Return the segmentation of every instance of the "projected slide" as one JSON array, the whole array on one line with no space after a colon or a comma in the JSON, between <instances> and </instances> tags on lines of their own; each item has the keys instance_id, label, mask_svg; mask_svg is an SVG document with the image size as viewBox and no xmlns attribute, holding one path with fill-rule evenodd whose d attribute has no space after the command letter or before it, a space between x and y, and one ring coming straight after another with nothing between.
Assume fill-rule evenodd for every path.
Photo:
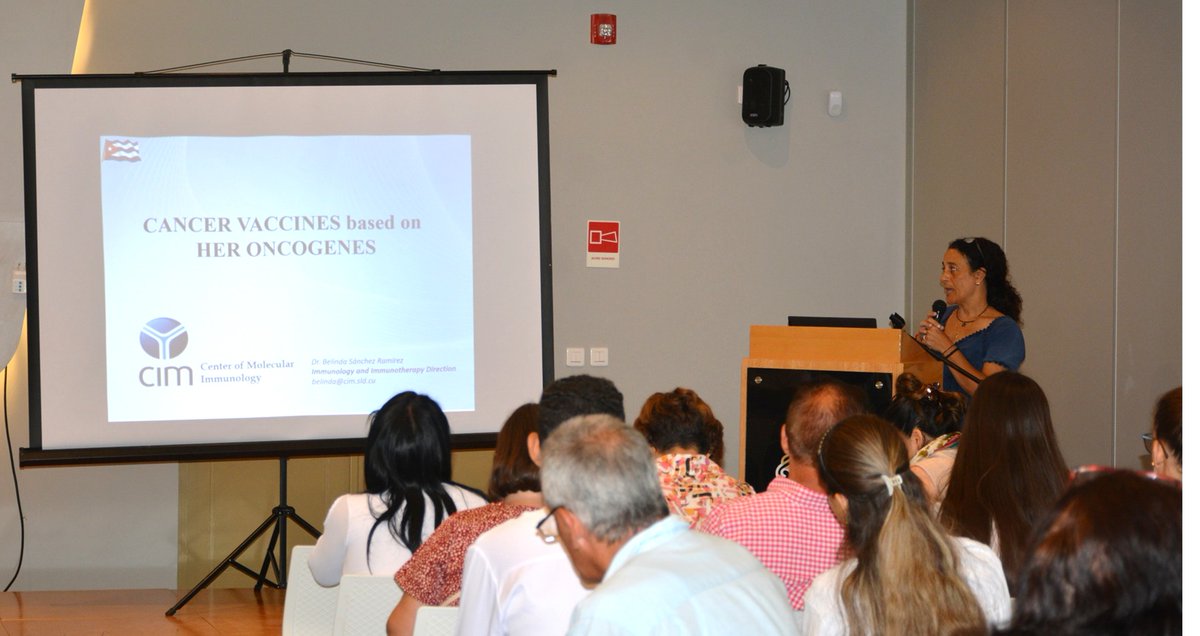
<instances>
[{"instance_id":1,"label":"projected slide","mask_svg":"<svg viewBox=\"0 0 1200 636\"><path fill-rule=\"evenodd\" d=\"M407 389L434 395L447 412L475 409L471 137L467 135L303 136L125 136L116 131L99 137L108 420L127 422L360 414L374 410L397 391Z\"/></svg>"}]
</instances>

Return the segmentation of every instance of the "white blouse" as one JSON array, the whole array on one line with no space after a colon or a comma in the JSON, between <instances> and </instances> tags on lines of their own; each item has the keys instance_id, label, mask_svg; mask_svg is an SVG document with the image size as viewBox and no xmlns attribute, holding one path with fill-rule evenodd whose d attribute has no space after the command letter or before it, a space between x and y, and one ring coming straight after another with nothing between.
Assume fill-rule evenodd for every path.
<instances>
[{"instance_id":1,"label":"white blouse","mask_svg":"<svg viewBox=\"0 0 1200 636\"><path fill-rule=\"evenodd\" d=\"M367 538L377 518L386 508L380 495L361 493L342 495L332 504L324 523L324 530L309 558L309 566L316 581L323 586L336 586L344 574L368 574L392 576L411 556L411 552L392 536L386 524L380 524L371 538L370 563L367 562ZM473 492L452 484L443 484L458 510L480 507L487 502L484 498ZM426 514L423 521L422 540L428 538L435 529L432 502L426 494Z\"/></svg>"},{"instance_id":2,"label":"white blouse","mask_svg":"<svg viewBox=\"0 0 1200 636\"><path fill-rule=\"evenodd\" d=\"M964 537L953 537L958 547L959 572L976 598L989 625L994 629L1006 627L1011 617L1012 606L1003 569L1000 560L988 546ZM840 636L847 633L847 619L841 603L840 592L843 583L848 575L857 565L857 559L850 559L826 571L817 577L806 593L804 610L796 613L801 635Z\"/></svg>"}]
</instances>

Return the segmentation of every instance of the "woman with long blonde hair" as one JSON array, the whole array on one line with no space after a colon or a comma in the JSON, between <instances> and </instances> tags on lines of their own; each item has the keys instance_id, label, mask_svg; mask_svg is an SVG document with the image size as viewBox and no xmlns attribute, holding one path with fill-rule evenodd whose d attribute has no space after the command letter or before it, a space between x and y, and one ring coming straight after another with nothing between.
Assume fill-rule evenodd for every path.
<instances>
[{"instance_id":1,"label":"woman with long blonde hair","mask_svg":"<svg viewBox=\"0 0 1200 636\"><path fill-rule=\"evenodd\" d=\"M923 486L911 470L905 441L893 425L873 415L853 416L832 427L823 437L817 453L818 470L829 495L831 511L846 527L848 560L818 576L805 596L805 609L799 618L803 634L897 635L902 634L985 634L990 626L1002 626L1009 618L1011 607L1001 562L988 546L969 539L950 537L929 511Z\"/></svg>"}]
</instances>

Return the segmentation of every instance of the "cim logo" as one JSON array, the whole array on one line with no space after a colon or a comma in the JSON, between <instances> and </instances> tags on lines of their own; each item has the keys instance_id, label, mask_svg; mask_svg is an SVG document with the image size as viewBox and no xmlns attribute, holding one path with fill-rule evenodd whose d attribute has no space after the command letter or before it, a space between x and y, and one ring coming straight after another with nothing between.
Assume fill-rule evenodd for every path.
<instances>
[{"instance_id":1,"label":"cim logo","mask_svg":"<svg viewBox=\"0 0 1200 636\"><path fill-rule=\"evenodd\" d=\"M162 317L149 321L142 329L140 339L142 348L147 354L156 359L167 360L177 357L185 350L188 343L188 335L186 330L180 322L171 318Z\"/></svg>"},{"instance_id":2,"label":"cim logo","mask_svg":"<svg viewBox=\"0 0 1200 636\"><path fill-rule=\"evenodd\" d=\"M150 356L158 360L166 361L177 357L183 353L188 344L188 331L178 320L166 317L160 317L149 321L141 330L140 343L143 350ZM189 366L164 366L160 367L148 366L141 369L139 373L139 380L142 385L148 387L184 386L186 373L186 386L193 385L193 372Z\"/></svg>"}]
</instances>

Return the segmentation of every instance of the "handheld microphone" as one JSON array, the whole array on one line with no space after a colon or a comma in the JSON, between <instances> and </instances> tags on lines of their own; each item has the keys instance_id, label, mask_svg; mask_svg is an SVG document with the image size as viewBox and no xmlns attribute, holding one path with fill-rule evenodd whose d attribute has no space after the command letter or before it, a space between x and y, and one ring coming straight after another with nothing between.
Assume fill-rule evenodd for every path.
<instances>
[{"instance_id":1,"label":"handheld microphone","mask_svg":"<svg viewBox=\"0 0 1200 636\"><path fill-rule=\"evenodd\" d=\"M947 308L947 303L941 299L937 299L932 304L931 309L935 312L936 316L935 317L938 322L944 324L946 317L944 314Z\"/></svg>"},{"instance_id":2,"label":"handheld microphone","mask_svg":"<svg viewBox=\"0 0 1200 636\"><path fill-rule=\"evenodd\" d=\"M922 343L917 342L936 359L964 375L977 383L982 382L982 379L970 373L941 354ZM946 302L941 299L937 299L932 304L931 308L935 313L935 319L940 323L944 324L948 316L944 315L948 307Z\"/></svg>"}]
</instances>

